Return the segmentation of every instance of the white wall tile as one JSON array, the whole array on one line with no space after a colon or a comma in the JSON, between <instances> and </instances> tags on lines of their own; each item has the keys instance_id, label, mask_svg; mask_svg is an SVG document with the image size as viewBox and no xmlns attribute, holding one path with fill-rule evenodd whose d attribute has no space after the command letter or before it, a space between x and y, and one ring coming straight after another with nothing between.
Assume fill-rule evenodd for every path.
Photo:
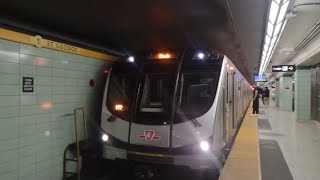
<instances>
[{"instance_id":1,"label":"white wall tile","mask_svg":"<svg viewBox=\"0 0 320 180\"><path fill-rule=\"evenodd\" d=\"M27 105L23 106L20 106L20 116L23 116L36 114L37 110L37 106L35 105Z\"/></svg>"},{"instance_id":2,"label":"white wall tile","mask_svg":"<svg viewBox=\"0 0 320 180\"><path fill-rule=\"evenodd\" d=\"M51 95L52 93L52 87L50 86L42 86L38 85L37 88L37 94L40 95Z\"/></svg>"},{"instance_id":3,"label":"white wall tile","mask_svg":"<svg viewBox=\"0 0 320 180\"><path fill-rule=\"evenodd\" d=\"M15 139L19 137L19 129L18 125L14 125L16 126L12 126L2 127L0 129L0 141L5 140L11 139ZM1 126L1 122L0 124Z\"/></svg>"},{"instance_id":4,"label":"white wall tile","mask_svg":"<svg viewBox=\"0 0 320 180\"><path fill-rule=\"evenodd\" d=\"M8 173L2 174L1 173L0 178L2 180L18 180L19 178L18 172L19 174L18 170L15 170Z\"/></svg>"},{"instance_id":5,"label":"white wall tile","mask_svg":"<svg viewBox=\"0 0 320 180\"><path fill-rule=\"evenodd\" d=\"M37 66L39 66L52 67L53 65L54 60L44 57L36 57L36 62Z\"/></svg>"},{"instance_id":6,"label":"white wall tile","mask_svg":"<svg viewBox=\"0 0 320 180\"><path fill-rule=\"evenodd\" d=\"M0 85L0 95L9 95L13 96L15 95L19 95L19 85Z\"/></svg>"},{"instance_id":7,"label":"white wall tile","mask_svg":"<svg viewBox=\"0 0 320 180\"><path fill-rule=\"evenodd\" d=\"M65 78L61 77L52 77L53 85L56 86L64 86L65 82Z\"/></svg>"},{"instance_id":8,"label":"white wall tile","mask_svg":"<svg viewBox=\"0 0 320 180\"><path fill-rule=\"evenodd\" d=\"M1 51L0 49L0 62L4 62L15 63L19 63L19 54L17 53L11 52Z\"/></svg>"},{"instance_id":9,"label":"white wall tile","mask_svg":"<svg viewBox=\"0 0 320 180\"><path fill-rule=\"evenodd\" d=\"M16 117L19 116L19 107L17 106L13 107L0 107L0 118Z\"/></svg>"},{"instance_id":10,"label":"white wall tile","mask_svg":"<svg viewBox=\"0 0 320 180\"><path fill-rule=\"evenodd\" d=\"M51 86L53 84L52 81L52 77L41 76L37 76L36 81L37 79L37 85Z\"/></svg>"},{"instance_id":11,"label":"white wall tile","mask_svg":"<svg viewBox=\"0 0 320 180\"><path fill-rule=\"evenodd\" d=\"M38 96L32 95L26 95L24 96L20 96L20 105L24 106L25 105L32 105L36 104L37 100L36 97Z\"/></svg>"},{"instance_id":12,"label":"white wall tile","mask_svg":"<svg viewBox=\"0 0 320 180\"><path fill-rule=\"evenodd\" d=\"M19 96L5 96L1 95L0 98L0 106L19 106Z\"/></svg>"},{"instance_id":13,"label":"white wall tile","mask_svg":"<svg viewBox=\"0 0 320 180\"><path fill-rule=\"evenodd\" d=\"M3 175L7 174L11 174L9 173L18 169L18 160L11 160L6 162L5 162L1 164L0 173L1 180L6 178L3 177Z\"/></svg>"},{"instance_id":14,"label":"white wall tile","mask_svg":"<svg viewBox=\"0 0 320 180\"><path fill-rule=\"evenodd\" d=\"M0 73L0 84L10 84L19 85L19 75L15 74L10 74Z\"/></svg>"},{"instance_id":15,"label":"white wall tile","mask_svg":"<svg viewBox=\"0 0 320 180\"><path fill-rule=\"evenodd\" d=\"M19 147L19 140L18 138L16 139L12 139L0 141L0 151L3 152L10 150L11 150L15 149Z\"/></svg>"},{"instance_id":16,"label":"white wall tile","mask_svg":"<svg viewBox=\"0 0 320 180\"><path fill-rule=\"evenodd\" d=\"M74 141L73 109L77 107L88 106L86 100L92 97L96 88L89 88L88 83L89 79L95 79L97 84L100 80L97 76L102 75L100 71L105 66L106 62L76 55L51 50L42 48L38 48L28 45L4 41L0 40L0 157L6 155L2 152L11 152L18 151L18 158L14 169L10 172L6 171L5 175L0 173L0 179L24 179L37 180L61 178L62 161L63 151L67 144ZM23 76L34 77L34 92L30 93L23 93L21 88L22 78ZM11 52L20 51L20 54ZM9 46L2 46L6 44Z\"/></svg>"},{"instance_id":17,"label":"white wall tile","mask_svg":"<svg viewBox=\"0 0 320 180\"><path fill-rule=\"evenodd\" d=\"M11 150L9 151L2 151L0 154L0 163L4 163L10 161L14 161L18 160L19 156L19 154L18 150Z\"/></svg>"},{"instance_id":18,"label":"white wall tile","mask_svg":"<svg viewBox=\"0 0 320 180\"><path fill-rule=\"evenodd\" d=\"M37 75L43 76L47 76L51 77L52 75L52 68L48 67L45 67L37 66L36 70L37 68Z\"/></svg>"},{"instance_id":19,"label":"white wall tile","mask_svg":"<svg viewBox=\"0 0 320 180\"><path fill-rule=\"evenodd\" d=\"M36 75L36 66L26 65L22 65L21 63L20 68L20 74L25 75L29 75L33 76Z\"/></svg>"},{"instance_id":20,"label":"white wall tile","mask_svg":"<svg viewBox=\"0 0 320 180\"><path fill-rule=\"evenodd\" d=\"M5 40L1 39L0 40L0 49L4 51L17 52L19 52L20 44L15 42Z\"/></svg>"},{"instance_id":21,"label":"white wall tile","mask_svg":"<svg viewBox=\"0 0 320 180\"><path fill-rule=\"evenodd\" d=\"M0 73L7 73L18 74L19 72L19 64L14 63L0 62Z\"/></svg>"},{"instance_id":22,"label":"white wall tile","mask_svg":"<svg viewBox=\"0 0 320 180\"><path fill-rule=\"evenodd\" d=\"M36 66L36 56L32 56L23 54L20 54L20 64L31 65Z\"/></svg>"}]
</instances>

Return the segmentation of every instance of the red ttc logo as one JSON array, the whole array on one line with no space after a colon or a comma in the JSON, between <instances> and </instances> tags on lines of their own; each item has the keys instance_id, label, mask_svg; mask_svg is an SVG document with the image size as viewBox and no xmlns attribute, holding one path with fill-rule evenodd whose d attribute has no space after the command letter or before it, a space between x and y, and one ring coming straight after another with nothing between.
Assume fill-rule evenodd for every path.
<instances>
[{"instance_id":1,"label":"red ttc logo","mask_svg":"<svg viewBox=\"0 0 320 180\"><path fill-rule=\"evenodd\" d=\"M155 130L144 130L144 134L140 135L139 134L139 138L149 140L159 140L160 138L160 136L155 136Z\"/></svg>"}]
</instances>

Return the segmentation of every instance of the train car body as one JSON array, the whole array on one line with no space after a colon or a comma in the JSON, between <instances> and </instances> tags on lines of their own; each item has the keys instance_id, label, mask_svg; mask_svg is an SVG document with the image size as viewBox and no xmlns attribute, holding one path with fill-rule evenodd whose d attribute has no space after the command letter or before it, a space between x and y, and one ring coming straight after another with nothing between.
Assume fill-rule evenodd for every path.
<instances>
[{"instance_id":1,"label":"train car body","mask_svg":"<svg viewBox=\"0 0 320 180\"><path fill-rule=\"evenodd\" d=\"M174 51L162 53L145 53L130 57L125 57L113 64L109 72L105 89L102 107L101 126L104 133L101 138L105 141L103 145L103 157L110 160L115 160L119 159L131 161L158 164L168 164L188 167L194 170L220 168L225 146L232 141L235 132L239 126L252 96L250 85L230 60L225 56L215 51L209 50L202 50L189 49L181 51Z\"/></svg>"}]
</instances>

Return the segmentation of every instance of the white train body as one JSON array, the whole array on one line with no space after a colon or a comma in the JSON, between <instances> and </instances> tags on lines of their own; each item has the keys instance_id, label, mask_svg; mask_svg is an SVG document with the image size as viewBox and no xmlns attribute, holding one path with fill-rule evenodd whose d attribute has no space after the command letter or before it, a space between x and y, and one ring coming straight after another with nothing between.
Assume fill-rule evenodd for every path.
<instances>
[{"instance_id":1,"label":"white train body","mask_svg":"<svg viewBox=\"0 0 320 180\"><path fill-rule=\"evenodd\" d=\"M176 165L181 166L186 166L192 169L202 169L219 168L221 156L226 144L232 140L235 132L239 126L252 96L250 85L230 60L226 57L214 51L199 51L190 49L180 53L162 53L149 56L126 57L113 65L109 73L104 94L101 119L101 126L108 140L103 145L103 157L112 160L120 159L125 160Z\"/></svg>"}]
</instances>

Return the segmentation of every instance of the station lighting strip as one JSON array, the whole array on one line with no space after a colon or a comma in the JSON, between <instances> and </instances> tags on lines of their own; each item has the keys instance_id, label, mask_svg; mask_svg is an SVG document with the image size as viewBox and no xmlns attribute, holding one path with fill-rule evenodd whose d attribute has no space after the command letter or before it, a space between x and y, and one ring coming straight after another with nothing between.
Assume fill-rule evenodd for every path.
<instances>
[{"instance_id":1,"label":"station lighting strip","mask_svg":"<svg viewBox=\"0 0 320 180\"><path fill-rule=\"evenodd\" d=\"M272 0L267 23L266 35L265 36L263 49L261 57L259 72L259 75L262 75L265 71L269 63L275 48L279 40L282 33L287 22L285 18L287 10L290 0Z\"/></svg>"}]
</instances>

